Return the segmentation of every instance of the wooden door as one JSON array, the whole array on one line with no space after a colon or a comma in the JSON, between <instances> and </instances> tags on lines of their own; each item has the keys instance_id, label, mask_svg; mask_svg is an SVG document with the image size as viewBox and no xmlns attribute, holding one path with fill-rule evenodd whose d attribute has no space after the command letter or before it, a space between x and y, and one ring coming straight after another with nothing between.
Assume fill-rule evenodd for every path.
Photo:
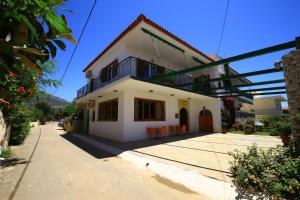
<instances>
[{"instance_id":1,"label":"wooden door","mask_svg":"<svg viewBox=\"0 0 300 200\"><path fill-rule=\"evenodd\" d=\"M179 115L181 116L179 116L180 118L180 126L186 125L187 131L188 129L188 113L186 109L185 108L181 108Z\"/></svg>"},{"instance_id":2,"label":"wooden door","mask_svg":"<svg viewBox=\"0 0 300 200\"><path fill-rule=\"evenodd\" d=\"M199 132L213 132L213 122L212 113L208 110L202 110L199 114Z\"/></svg>"}]
</instances>

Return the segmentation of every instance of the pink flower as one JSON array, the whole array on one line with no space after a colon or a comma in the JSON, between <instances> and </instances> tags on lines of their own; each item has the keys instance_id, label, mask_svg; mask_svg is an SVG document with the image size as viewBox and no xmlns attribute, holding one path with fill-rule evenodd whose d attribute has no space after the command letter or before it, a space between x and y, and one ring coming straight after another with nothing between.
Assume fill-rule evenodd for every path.
<instances>
[{"instance_id":1,"label":"pink flower","mask_svg":"<svg viewBox=\"0 0 300 200\"><path fill-rule=\"evenodd\" d=\"M9 72L9 76L8 74L9 78L13 78L14 77L14 73L13 72Z\"/></svg>"}]
</instances>

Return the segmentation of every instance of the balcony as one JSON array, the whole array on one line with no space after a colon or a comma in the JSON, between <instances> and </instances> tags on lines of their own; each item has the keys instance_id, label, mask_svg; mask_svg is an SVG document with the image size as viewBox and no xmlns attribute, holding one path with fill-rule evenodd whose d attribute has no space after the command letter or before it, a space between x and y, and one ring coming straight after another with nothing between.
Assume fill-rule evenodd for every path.
<instances>
[{"instance_id":1,"label":"balcony","mask_svg":"<svg viewBox=\"0 0 300 200\"><path fill-rule=\"evenodd\" d=\"M139 80L145 81L149 81L149 78L156 75L169 73L174 72L166 68L147 61L132 57L129 57L116 65L116 70L109 69L106 73L102 73L97 77L93 79L87 84L81 88L77 92L77 99L82 97L88 94L122 78L126 76L130 76ZM188 83L193 82L194 79L190 76L184 75L180 75L175 77L170 78L157 82L151 82L153 83L173 87L176 85L184 84ZM180 88L179 89L190 91L192 92L193 88L191 84Z\"/></svg>"}]
</instances>

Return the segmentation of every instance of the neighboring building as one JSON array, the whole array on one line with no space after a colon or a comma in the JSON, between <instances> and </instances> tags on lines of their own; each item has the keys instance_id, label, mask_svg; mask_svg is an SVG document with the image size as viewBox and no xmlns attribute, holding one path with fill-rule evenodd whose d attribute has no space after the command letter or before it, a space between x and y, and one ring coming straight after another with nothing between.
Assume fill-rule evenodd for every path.
<instances>
[{"instance_id":1,"label":"neighboring building","mask_svg":"<svg viewBox=\"0 0 300 200\"><path fill-rule=\"evenodd\" d=\"M283 110L281 103L287 101L287 99L280 95L278 95L276 96L260 97L254 98L254 104L256 116L257 121L258 120L260 120L266 117L277 115L283 115L287 113Z\"/></svg>"},{"instance_id":2,"label":"neighboring building","mask_svg":"<svg viewBox=\"0 0 300 200\"><path fill-rule=\"evenodd\" d=\"M77 98L76 103L83 108L84 129L85 133L124 142L145 139L147 127L155 127L174 125L186 125L189 132L197 132L201 131L212 132L221 132L221 100L211 96L209 88L218 87L218 82L211 83L180 86L178 85L189 83L194 81L220 77L219 70L220 66L208 68L192 73L169 78L158 82L150 82L149 77L181 70L197 65L214 61L215 60L209 57L142 15L141 15L128 27L84 69L87 79L87 84L77 91Z\"/></svg>"},{"instance_id":3,"label":"neighboring building","mask_svg":"<svg viewBox=\"0 0 300 200\"><path fill-rule=\"evenodd\" d=\"M221 110L222 121L224 121L228 123L230 127L236 122L240 122L241 123L245 122L245 120L250 119L255 120L255 112L253 104L253 98L251 97L239 96L236 97L232 96L227 97L224 93L224 97L221 98L222 102L220 106ZM238 77L240 78L236 78L227 80L219 81L218 84L218 88L223 88L221 87L240 85L247 84L251 84L252 82L248 79L244 77ZM218 77L225 76L226 76L226 72L224 66L220 66L219 65L217 73L216 71ZM239 73L229 66L228 69L228 76L234 76L239 74ZM210 57L214 60L219 60L223 59L223 58L217 55L211 55ZM227 92L230 90L226 89L219 89L221 90L217 90L217 92ZM232 91L233 95L235 92L233 89ZM238 91L240 91L239 88Z\"/></svg>"}]
</instances>

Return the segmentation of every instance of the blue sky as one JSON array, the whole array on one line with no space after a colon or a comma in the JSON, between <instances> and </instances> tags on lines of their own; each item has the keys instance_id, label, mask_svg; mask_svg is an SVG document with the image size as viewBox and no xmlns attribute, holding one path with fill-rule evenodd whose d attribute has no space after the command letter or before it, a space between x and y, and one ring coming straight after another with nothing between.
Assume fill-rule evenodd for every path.
<instances>
[{"instance_id":1,"label":"blue sky","mask_svg":"<svg viewBox=\"0 0 300 200\"><path fill-rule=\"evenodd\" d=\"M149 1L133 0L116 0L112 1L100 0L97 3L91 18L77 49L76 53L69 69L63 81L63 86L57 89L56 95L70 101L76 96L76 91L86 83L85 75L82 71L89 63L93 59L141 13L144 13L146 16L198 49L207 54L215 53L217 49L225 12L226 4L227 0L170 0L153 0ZM296 36L300 36L300 0L231 0L230 3L222 42L219 54L223 57L228 57L265 47L293 40ZM78 38L82 29L93 2L93 0L87 0L83 1L69 0L64 6L74 11L72 13L66 13L68 20L68 24L73 30L74 37ZM230 64L239 73L264 69L273 67L273 63L281 58L288 51L284 51ZM58 69L57 73L53 78L60 79L75 46L67 41L67 50L58 52L57 61ZM282 73L276 73L249 78L250 80L255 81L278 79L283 77ZM48 92L53 93L54 89L49 87Z\"/></svg>"}]
</instances>

